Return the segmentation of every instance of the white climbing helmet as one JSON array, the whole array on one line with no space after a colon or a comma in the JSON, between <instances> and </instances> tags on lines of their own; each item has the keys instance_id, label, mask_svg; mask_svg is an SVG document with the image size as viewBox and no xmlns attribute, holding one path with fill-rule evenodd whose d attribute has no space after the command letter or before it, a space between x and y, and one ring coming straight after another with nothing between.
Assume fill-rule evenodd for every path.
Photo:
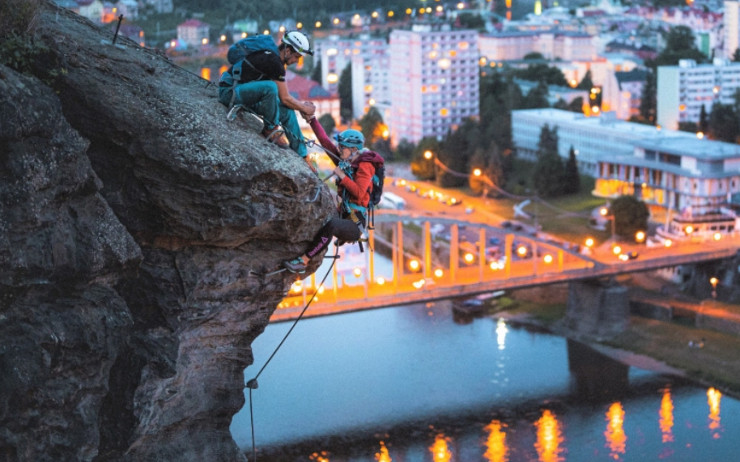
<instances>
[{"instance_id":1,"label":"white climbing helmet","mask_svg":"<svg viewBox=\"0 0 740 462\"><path fill-rule=\"evenodd\" d=\"M282 42L290 46L297 52L303 56L307 54L313 56L314 52L310 47L310 44L308 36L302 32L298 31L289 31L282 37Z\"/></svg>"}]
</instances>

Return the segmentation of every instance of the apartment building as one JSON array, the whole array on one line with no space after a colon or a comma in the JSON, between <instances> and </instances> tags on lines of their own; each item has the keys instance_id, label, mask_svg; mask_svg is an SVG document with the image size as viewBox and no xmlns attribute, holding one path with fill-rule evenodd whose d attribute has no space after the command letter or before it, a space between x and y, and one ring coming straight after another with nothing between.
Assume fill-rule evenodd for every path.
<instances>
[{"instance_id":1,"label":"apartment building","mask_svg":"<svg viewBox=\"0 0 740 462\"><path fill-rule=\"evenodd\" d=\"M476 31L452 29L449 24L417 24L406 30L395 30L391 32L389 41L390 59L390 87L393 91L388 124L390 128L392 145L404 139L415 143L426 137L436 137L441 140L450 130L454 130L464 119L479 116L479 57Z\"/></svg>"},{"instance_id":2,"label":"apartment building","mask_svg":"<svg viewBox=\"0 0 740 462\"><path fill-rule=\"evenodd\" d=\"M485 58L489 61L516 60L521 59L529 53L540 53L546 60L559 59L566 61L579 60L587 61L595 59L597 52L594 37L584 33L569 31L538 31L506 31L483 34L479 37L479 48L480 56Z\"/></svg>"},{"instance_id":3,"label":"apartment building","mask_svg":"<svg viewBox=\"0 0 740 462\"><path fill-rule=\"evenodd\" d=\"M727 59L715 58L711 64L698 64L693 60L680 60L678 66L659 66L657 76L657 108L656 121L662 128L677 129L680 122L699 122L703 105L708 115L716 101L722 104L734 104L734 94L740 87L740 63L731 62Z\"/></svg>"}]
</instances>

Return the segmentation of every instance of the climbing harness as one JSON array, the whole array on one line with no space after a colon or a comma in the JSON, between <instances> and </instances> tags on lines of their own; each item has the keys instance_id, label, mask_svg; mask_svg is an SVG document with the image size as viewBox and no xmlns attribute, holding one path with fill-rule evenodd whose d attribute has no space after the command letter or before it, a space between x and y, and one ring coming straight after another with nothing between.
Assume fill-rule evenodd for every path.
<instances>
[{"instance_id":1,"label":"climbing harness","mask_svg":"<svg viewBox=\"0 0 740 462\"><path fill-rule=\"evenodd\" d=\"M256 462L257 458L255 439L252 390L257 389L259 377L285 342L297 324L302 318L316 296L317 292L316 290L310 298L303 309L300 313L287 332L265 363L254 377L246 382L245 388L249 388L249 403L251 430L253 462ZM339 250L337 246L335 255L326 258L332 258L332 263L318 287L322 286L331 272L337 259L339 258ZM285 267L283 269L266 274L274 274L285 271Z\"/></svg>"}]
</instances>

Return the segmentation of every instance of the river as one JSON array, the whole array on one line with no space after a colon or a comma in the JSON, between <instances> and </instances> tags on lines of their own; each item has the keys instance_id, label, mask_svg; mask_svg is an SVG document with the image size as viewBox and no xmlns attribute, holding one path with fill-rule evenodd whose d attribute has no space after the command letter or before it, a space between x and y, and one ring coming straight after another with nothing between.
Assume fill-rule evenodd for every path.
<instances>
[{"instance_id":1,"label":"river","mask_svg":"<svg viewBox=\"0 0 740 462\"><path fill-rule=\"evenodd\" d=\"M462 323L454 317L449 303L406 306L301 320L259 379L259 388L251 392L258 460L375 461L554 461L613 460L732 461L740 445L734 437L740 430L740 403L714 389L698 386L682 379L620 364L576 342L489 316ZM290 327L289 323L271 324L253 343L254 365L245 371L245 379L254 377ZM249 401L233 419L231 431L238 444L251 458L252 448Z\"/></svg>"}]
</instances>

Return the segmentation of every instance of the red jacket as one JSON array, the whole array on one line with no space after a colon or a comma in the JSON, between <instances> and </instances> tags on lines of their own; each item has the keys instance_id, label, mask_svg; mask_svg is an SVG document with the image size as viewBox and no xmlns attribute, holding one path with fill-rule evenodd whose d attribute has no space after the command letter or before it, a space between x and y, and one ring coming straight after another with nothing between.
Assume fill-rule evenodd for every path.
<instances>
[{"instance_id":1,"label":"red jacket","mask_svg":"<svg viewBox=\"0 0 740 462\"><path fill-rule=\"evenodd\" d=\"M349 201L367 208L369 202L370 192L372 189L372 179L375 174L375 169L373 162L382 162L382 158L377 153L365 149L358 154L352 162L352 166L354 171L353 178L346 176L338 183L338 195L343 198L343 191L346 190L350 196ZM313 118L310 123L310 125L319 142L325 149L333 154L329 156L336 166L338 165L341 155L339 148L332 142L317 119Z\"/></svg>"}]
</instances>

